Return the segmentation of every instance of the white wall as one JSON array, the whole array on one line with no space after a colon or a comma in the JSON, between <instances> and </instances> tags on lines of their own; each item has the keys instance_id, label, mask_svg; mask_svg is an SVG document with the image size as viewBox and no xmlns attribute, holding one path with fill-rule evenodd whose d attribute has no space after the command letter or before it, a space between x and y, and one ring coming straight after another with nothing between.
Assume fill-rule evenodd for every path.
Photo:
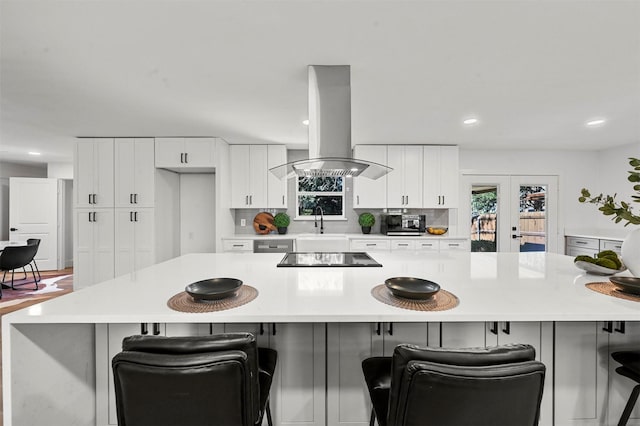
<instances>
[{"instance_id":1,"label":"white wall","mask_svg":"<svg viewBox=\"0 0 640 426\"><path fill-rule=\"evenodd\" d=\"M47 163L47 177L51 178L68 179L73 179L73 163Z\"/></svg>"},{"instance_id":2,"label":"white wall","mask_svg":"<svg viewBox=\"0 0 640 426\"><path fill-rule=\"evenodd\" d=\"M192 174L180 174L180 254L216 252L215 235L215 174Z\"/></svg>"}]
</instances>

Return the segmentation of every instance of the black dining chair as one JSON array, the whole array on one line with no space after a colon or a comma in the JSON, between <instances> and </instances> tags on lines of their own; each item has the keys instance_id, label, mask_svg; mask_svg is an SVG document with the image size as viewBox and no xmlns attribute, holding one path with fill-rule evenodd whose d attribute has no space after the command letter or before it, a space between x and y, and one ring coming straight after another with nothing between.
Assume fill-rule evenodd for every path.
<instances>
[{"instance_id":1,"label":"black dining chair","mask_svg":"<svg viewBox=\"0 0 640 426\"><path fill-rule=\"evenodd\" d=\"M32 265L31 264L34 258L38 248L36 245L27 245L25 246L9 246L4 248L0 254L0 269L3 273L2 281L2 285L5 285L5 280L7 272L11 271L11 288L15 290L14 278L15 270L17 269L24 268L28 265L31 267L31 272L33 277L36 291L38 288L38 279L37 279ZM25 269L25 280L27 276Z\"/></svg>"},{"instance_id":2,"label":"black dining chair","mask_svg":"<svg viewBox=\"0 0 640 426\"><path fill-rule=\"evenodd\" d=\"M38 281L41 281L41 275L36 262L35 257L37 254L41 240L40 239L30 238L31 239L27 239L27 245L34 245L37 247L36 252L32 261L32 263L35 268L38 277ZM26 274L26 269L25 271L25 276Z\"/></svg>"},{"instance_id":3,"label":"black dining chair","mask_svg":"<svg viewBox=\"0 0 640 426\"><path fill-rule=\"evenodd\" d=\"M448 349L440 348L422 348L412 345L403 344L396 347L392 357L376 357L365 359L362 365L365 380L373 406L370 424L374 425L376 418L380 426L420 425L461 426L538 425L545 373L545 365L535 360L535 349L529 345L507 345L485 348Z\"/></svg>"},{"instance_id":4,"label":"black dining chair","mask_svg":"<svg viewBox=\"0 0 640 426\"><path fill-rule=\"evenodd\" d=\"M118 426L152 425L157 426L260 425L266 412L268 424L273 425L269 404L269 394L277 359L277 351L266 348L258 348L254 336L248 332L205 336L183 337L137 336L126 337L123 341L123 350L112 359L114 378Z\"/></svg>"},{"instance_id":5,"label":"black dining chair","mask_svg":"<svg viewBox=\"0 0 640 426\"><path fill-rule=\"evenodd\" d=\"M614 360L621 364L621 366L616 368L615 372L636 382L637 384L631 392L617 426L622 426L626 425L632 412L640 393L640 351L631 351L620 351L612 353L611 356Z\"/></svg>"}]
</instances>

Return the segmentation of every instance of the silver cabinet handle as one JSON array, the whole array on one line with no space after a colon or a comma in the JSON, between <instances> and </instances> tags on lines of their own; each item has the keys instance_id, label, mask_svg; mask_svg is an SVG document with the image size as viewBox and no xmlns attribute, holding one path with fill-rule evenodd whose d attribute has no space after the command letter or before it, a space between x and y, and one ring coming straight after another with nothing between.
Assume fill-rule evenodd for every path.
<instances>
[{"instance_id":1,"label":"silver cabinet handle","mask_svg":"<svg viewBox=\"0 0 640 426\"><path fill-rule=\"evenodd\" d=\"M181 158L180 162L183 163L184 163L184 153L181 153Z\"/></svg>"},{"instance_id":2,"label":"silver cabinet handle","mask_svg":"<svg viewBox=\"0 0 640 426\"><path fill-rule=\"evenodd\" d=\"M356 200L356 203L358 206L360 204L359 199L359 195L357 195L356 198L357 202Z\"/></svg>"},{"instance_id":3,"label":"silver cabinet handle","mask_svg":"<svg viewBox=\"0 0 640 426\"><path fill-rule=\"evenodd\" d=\"M185 162L186 163L188 163L188 153L186 153L184 154Z\"/></svg>"},{"instance_id":4,"label":"silver cabinet handle","mask_svg":"<svg viewBox=\"0 0 640 426\"><path fill-rule=\"evenodd\" d=\"M249 204L252 205L252 195L249 195Z\"/></svg>"},{"instance_id":5,"label":"silver cabinet handle","mask_svg":"<svg viewBox=\"0 0 640 426\"><path fill-rule=\"evenodd\" d=\"M283 195L282 198L282 203L284 206L285 202L285 195Z\"/></svg>"}]
</instances>

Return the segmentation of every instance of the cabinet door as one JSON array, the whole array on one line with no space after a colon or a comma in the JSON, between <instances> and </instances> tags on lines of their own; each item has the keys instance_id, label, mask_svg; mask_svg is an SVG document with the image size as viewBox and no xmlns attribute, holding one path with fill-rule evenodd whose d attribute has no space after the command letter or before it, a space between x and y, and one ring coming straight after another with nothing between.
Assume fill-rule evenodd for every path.
<instances>
[{"instance_id":1,"label":"cabinet door","mask_svg":"<svg viewBox=\"0 0 640 426\"><path fill-rule=\"evenodd\" d=\"M441 347L446 348L458 348L479 347L483 347L487 346L486 339L485 326L485 322L454 322L456 323L443 322L441 325Z\"/></svg>"},{"instance_id":2,"label":"cabinet door","mask_svg":"<svg viewBox=\"0 0 640 426\"><path fill-rule=\"evenodd\" d=\"M404 151L404 190L406 197L406 202L405 207L412 208L422 208L423 188L423 146L405 146Z\"/></svg>"},{"instance_id":3,"label":"cabinet door","mask_svg":"<svg viewBox=\"0 0 640 426\"><path fill-rule=\"evenodd\" d=\"M613 323L613 330L609 337L609 344L608 359L609 363L608 374L608 381L609 385L608 396L608 424L617 424L623 412L626 403L633 389L638 384L614 371L621 365L611 358L611 354L617 351L638 350L640 339L640 322L618 321ZM636 425L640 424L640 404L636 404L629 419L628 425Z\"/></svg>"},{"instance_id":4,"label":"cabinet door","mask_svg":"<svg viewBox=\"0 0 640 426\"><path fill-rule=\"evenodd\" d=\"M74 213L75 214L74 223L74 249L75 253L74 260L74 289L76 290L90 286L93 282L94 237L94 228L92 220L93 211L88 209L76 209Z\"/></svg>"},{"instance_id":5,"label":"cabinet door","mask_svg":"<svg viewBox=\"0 0 640 426\"><path fill-rule=\"evenodd\" d=\"M74 272L74 289L80 289L114 277L114 214L113 209L77 209L75 213L74 236L75 251Z\"/></svg>"},{"instance_id":6,"label":"cabinet door","mask_svg":"<svg viewBox=\"0 0 640 426\"><path fill-rule=\"evenodd\" d=\"M386 175L374 180L363 177L357 177L353 179L353 208L387 208L387 177ZM385 165L387 164L387 146L383 145L361 145L355 147L353 151L355 158Z\"/></svg>"},{"instance_id":7,"label":"cabinet door","mask_svg":"<svg viewBox=\"0 0 640 426\"><path fill-rule=\"evenodd\" d=\"M411 344L423 347L427 347L429 342L428 335L428 323L424 322L419 323L383 323L381 333L383 333L383 352L384 356L392 356L395 347L401 344Z\"/></svg>"},{"instance_id":8,"label":"cabinet door","mask_svg":"<svg viewBox=\"0 0 640 426\"><path fill-rule=\"evenodd\" d=\"M280 179L270 172L269 169L278 166L287 162L287 155L286 146L282 145L269 145L267 157L268 160L266 173L267 185L267 208L287 209L287 178Z\"/></svg>"},{"instance_id":9,"label":"cabinet door","mask_svg":"<svg viewBox=\"0 0 640 426\"><path fill-rule=\"evenodd\" d=\"M114 236L114 209L95 209L93 226L94 226L93 266L94 270L92 284L108 280L114 278L114 249L115 245Z\"/></svg>"},{"instance_id":10,"label":"cabinet door","mask_svg":"<svg viewBox=\"0 0 640 426\"><path fill-rule=\"evenodd\" d=\"M286 324L277 323L275 331L272 327L269 346L278 352L278 364L270 394L271 408L275 424L284 425L325 425L325 324L304 323Z\"/></svg>"},{"instance_id":11,"label":"cabinet door","mask_svg":"<svg viewBox=\"0 0 640 426\"><path fill-rule=\"evenodd\" d=\"M554 411L555 425L596 425L605 424L608 359L602 358L607 356L608 336L602 329L602 323L594 322L557 322L555 326L554 397Z\"/></svg>"},{"instance_id":12,"label":"cabinet door","mask_svg":"<svg viewBox=\"0 0 640 426\"><path fill-rule=\"evenodd\" d=\"M268 163L268 147L265 145L250 145L249 166L245 171L249 176L249 202L251 208L267 208L267 195L268 187L267 183Z\"/></svg>"},{"instance_id":13,"label":"cabinet door","mask_svg":"<svg viewBox=\"0 0 640 426\"><path fill-rule=\"evenodd\" d=\"M442 240L439 245L440 251L452 251L456 250L461 251L470 251L470 241L465 239L455 240L447 239L449 240Z\"/></svg>"},{"instance_id":14,"label":"cabinet door","mask_svg":"<svg viewBox=\"0 0 640 426\"><path fill-rule=\"evenodd\" d=\"M424 191L423 206L426 208L454 208L458 206L458 192L459 172L458 147L452 146L424 146Z\"/></svg>"},{"instance_id":15,"label":"cabinet door","mask_svg":"<svg viewBox=\"0 0 640 426\"><path fill-rule=\"evenodd\" d=\"M114 140L106 137L105 139L81 140L76 143L75 162L75 176L74 180L76 197L75 203L76 207L113 207L114 203Z\"/></svg>"},{"instance_id":16,"label":"cabinet door","mask_svg":"<svg viewBox=\"0 0 640 426\"><path fill-rule=\"evenodd\" d=\"M369 424L371 409L370 399L363 376L361 364L363 360L369 357L382 355L381 351L376 351L374 347L381 348L382 342L381 336L377 336L372 328L375 325L368 323L329 323L327 327L327 425L360 425L365 426Z\"/></svg>"},{"instance_id":17,"label":"cabinet door","mask_svg":"<svg viewBox=\"0 0 640 426\"><path fill-rule=\"evenodd\" d=\"M136 166L135 151L135 146L134 139L128 138L115 139L115 203L116 207L126 207L134 204L135 182L135 170Z\"/></svg>"},{"instance_id":18,"label":"cabinet door","mask_svg":"<svg viewBox=\"0 0 640 426\"><path fill-rule=\"evenodd\" d=\"M405 197L406 197L404 185L404 150L402 146L387 146L387 165L393 169L393 170L386 175L387 183L387 206L390 208L401 208L406 207Z\"/></svg>"},{"instance_id":19,"label":"cabinet door","mask_svg":"<svg viewBox=\"0 0 640 426\"><path fill-rule=\"evenodd\" d=\"M230 145L231 177L231 208L249 208L250 182L249 165L250 145Z\"/></svg>"},{"instance_id":20,"label":"cabinet door","mask_svg":"<svg viewBox=\"0 0 640 426\"><path fill-rule=\"evenodd\" d=\"M146 139L135 139L134 150L134 203L138 208L147 207L154 207L155 203L155 145L153 139L150 138Z\"/></svg>"},{"instance_id":21,"label":"cabinet door","mask_svg":"<svg viewBox=\"0 0 640 426\"><path fill-rule=\"evenodd\" d=\"M215 167L215 138L184 138L184 165L187 167Z\"/></svg>"},{"instance_id":22,"label":"cabinet door","mask_svg":"<svg viewBox=\"0 0 640 426\"><path fill-rule=\"evenodd\" d=\"M179 167L184 166L184 138L155 138L155 166L159 168L166 167Z\"/></svg>"},{"instance_id":23,"label":"cabinet door","mask_svg":"<svg viewBox=\"0 0 640 426\"><path fill-rule=\"evenodd\" d=\"M155 263L155 241L154 236L155 230L154 209L139 209L135 210L127 209L117 209L115 223L115 277L128 273L136 271L145 267L150 266Z\"/></svg>"}]
</instances>

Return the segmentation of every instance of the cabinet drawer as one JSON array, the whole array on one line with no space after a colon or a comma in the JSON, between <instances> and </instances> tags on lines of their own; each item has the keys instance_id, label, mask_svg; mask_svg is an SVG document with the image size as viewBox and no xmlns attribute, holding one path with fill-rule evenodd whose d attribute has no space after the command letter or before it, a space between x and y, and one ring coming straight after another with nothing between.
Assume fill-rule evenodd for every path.
<instances>
[{"instance_id":1,"label":"cabinet drawer","mask_svg":"<svg viewBox=\"0 0 640 426\"><path fill-rule=\"evenodd\" d=\"M223 251L228 252L253 252L253 244L252 240L223 240Z\"/></svg>"},{"instance_id":2,"label":"cabinet drawer","mask_svg":"<svg viewBox=\"0 0 640 426\"><path fill-rule=\"evenodd\" d=\"M470 251L470 244L468 240L460 239L462 240L446 240L440 241L440 251L450 251L454 250L465 251Z\"/></svg>"},{"instance_id":3,"label":"cabinet drawer","mask_svg":"<svg viewBox=\"0 0 640 426\"><path fill-rule=\"evenodd\" d=\"M598 251L586 248L570 246L567 246L566 255L575 257L577 256L584 255L592 257L595 257Z\"/></svg>"},{"instance_id":4,"label":"cabinet drawer","mask_svg":"<svg viewBox=\"0 0 640 426\"><path fill-rule=\"evenodd\" d=\"M602 251L607 250L611 250L617 253L618 254L622 253L621 252L622 241L610 240L600 240L600 245L599 250Z\"/></svg>"},{"instance_id":5,"label":"cabinet drawer","mask_svg":"<svg viewBox=\"0 0 640 426\"><path fill-rule=\"evenodd\" d=\"M350 246L352 251L390 251L390 240L385 240L365 239L363 240L352 240Z\"/></svg>"},{"instance_id":6,"label":"cabinet drawer","mask_svg":"<svg viewBox=\"0 0 640 426\"><path fill-rule=\"evenodd\" d=\"M599 240L591 238L573 237L567 237L567 245L569 246L586 248L588 249L599 250Z\"/></svg>"},{"instance_id":7,"label":"cabinet drawer","mask_svg":"<svg viewBox=\"0 0 640 426\"><path fill-rule=\"evenodd\" d=\"M438 251L440 248L440 241L432 240L429 240L425 241L416 241L416 250L421 251Z\"/></svg>"},{"instance_id":8,"label":"cabinet drawer","mask_svg":"<svg viewBox=\"0 0 640 426\"><path fill-rule=\"evenodd\" d=\"M416 241L412 240L392 240L391 243L391 251L410 250L415 250L416 248Z\"/></svg>"}]
</instances>

